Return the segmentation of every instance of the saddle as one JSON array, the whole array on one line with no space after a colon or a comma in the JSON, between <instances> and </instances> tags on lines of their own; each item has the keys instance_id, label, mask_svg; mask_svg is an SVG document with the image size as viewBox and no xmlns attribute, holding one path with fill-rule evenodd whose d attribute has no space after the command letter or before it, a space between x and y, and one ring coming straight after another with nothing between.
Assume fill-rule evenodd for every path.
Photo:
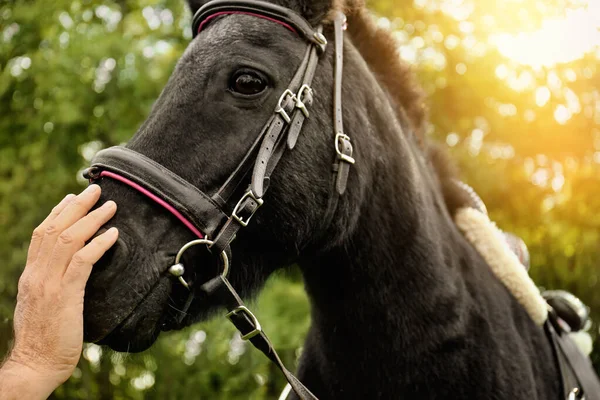
<instances>
[{"instance_id":1,"label":"saddle","mask_svg":"<svg viewBox=\"0 0 600 400\"><path fill-rule=\"evenodd\" d=\"M591 326L591 322L589 314L589 308L578 298L571 293L563 290L548 290L541 293L548 306L548 318L544 325L544 329L549 340L552 344L554 354L560 371L562 383L562 390L566 400L600 400L600 382L588 357L581 344L577 344L574 340L574 333L582 333L582 337L589 340L589 349L591 353L591 338L587 332ZM508 233L504 233L507 243L527 270L529 269L529 253L524 241L515 235Z\"/></svg>"},{"instance_id":2,"label":"saddle","mask_svg":"<svg viewBox=\"0 0 600 400\"><path fill-rule=\"evenodd\" d=\"M529 251L523 240L516 235L499 230L489 218L485 204L473 189L463 182L456 181L457 186L464 190L470 199L470 204L456 213L455 221L465 236L486 260L495 274L505 285L525 308L536 324L542 326L551 344L561 377L562 392L565 400L600 400L600 381L588 357L573 340L576 335L587 340L587 350L591 350L591 338L587 332L591 326L588 307L571 293L560 290L550 290L540 293L528 274L530 263Z\"/></svg>"},{"instance_id":3,"label":"saddle","mask_svg":"<svg viewBox=\"0 0 600 400\"><path fill-rule=\"evenodd\" d=\"M542 295L548 304L549 311L547 320L544 325L545 332L553 346L554 353L557 360L561 376L563 392L567 400L600 400L600 382L589 359L581 350L572 339L572 334L576 332L583 332L591 327L591 322L589 318L589 308L582 303L577 297L565 291L558 290L544 291Z\"/></svg>"},{"instance_id":4,"label":"saddle","mask_svg":"<svg viewBox=\"0 0 600 400\"><path fill-rule=\"evenodd\" d=\"M562 379L562 390L566 400L600 400L600 383L588 356L582 346L574 341L574 333L581 333L583 338L589 340L589 352L591 352L591 338L587 332L591 326L591 322L589 314L589 308L581 300L571 293L563 290L548 290L541 293L548 306L548 318L544 325L545 332L552 345ZM530 264L529 250L523 240L514 234L503 232L506 241L509 247L515 254L526 269L529 270Z\"/></svg>"}]
</instances>

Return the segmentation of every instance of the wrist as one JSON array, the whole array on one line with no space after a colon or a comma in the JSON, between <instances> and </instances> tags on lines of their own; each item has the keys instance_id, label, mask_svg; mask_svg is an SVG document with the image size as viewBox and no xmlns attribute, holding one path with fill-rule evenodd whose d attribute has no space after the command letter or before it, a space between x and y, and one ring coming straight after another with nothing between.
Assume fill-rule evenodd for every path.
<instances>
[{"instance_id":1,"label":"wrist","mask_svg":"<svg viewBox=\"0 0 600 400\"><path fill-rule=\"evenodd\" d=\"M58 379L50 374L45 374L31 367L12 358L8 358L0 369L0 400L19 400L24 398L31 399L47 399L50 395L62 382Z\"/></svg>"}]
</instances>

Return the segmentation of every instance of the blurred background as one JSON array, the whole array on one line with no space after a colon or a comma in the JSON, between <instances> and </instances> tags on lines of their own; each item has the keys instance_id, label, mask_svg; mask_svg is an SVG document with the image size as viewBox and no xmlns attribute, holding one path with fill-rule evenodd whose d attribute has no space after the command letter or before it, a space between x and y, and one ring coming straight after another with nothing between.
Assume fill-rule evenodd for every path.
<instances>
[{"instance_id":1,"label":"blurred background","mask_svg":"<svg viewBox=\"0 0 600 400\"><path fill-rule=\"evenodd\" d=\"M592 308L597 349L592 358L600 372L600 342L597 334L600 311L600 0L511 0L495 1L461 0L373 0L368 3L378 24L395 32L403 59L412 64L429 96L431 115L430 135L446 144L462 169L463 178L479 192L500 227L524 237L532 254L532 274L540 287L569 289ZM0 233L0 358L10 346L17 280L23 267L31 231L67 192L78 192L85 184L78 173L99 149L127 141L144 119L191 37L190 16L183 0L62 0L44 1L0 1ZM88 344L74 376L51 397L57 399L275 399L285 383L276 369L264 357L241 341L224 317L176 333L164 334L152 349L140 355L117 354ZM258 316L289 366L294 366L309 322L308 305L297 270L272 277L256 305Z\"/></svg>"}]
</instances>

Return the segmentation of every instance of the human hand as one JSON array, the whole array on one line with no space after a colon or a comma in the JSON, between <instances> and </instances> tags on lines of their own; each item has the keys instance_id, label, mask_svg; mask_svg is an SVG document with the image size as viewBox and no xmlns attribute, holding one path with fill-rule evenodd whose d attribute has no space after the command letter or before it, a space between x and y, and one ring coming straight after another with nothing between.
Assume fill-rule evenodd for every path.
<instances>
[{"instance_id":1,"label":"human hand","mask_svg":"<svg viewBox=\"0 0 600 400\"><path fill-rule=\"evenodd\" d=\"M55 207L47 218L34 230L28 253L26 265L19 281L14 321L15 339L14 347L4 366L0 370L0 399L19 398L46 398L57 387L70 377L81 355L83 340L83 310L85 286L94 264L117 241L118 231L112 228L85 244L116 212L116 203L109 201L88 214L89 210L97 203L101 191L99 185L91 185L78 196L68 195Z\"/></svg>"}]
</instances>

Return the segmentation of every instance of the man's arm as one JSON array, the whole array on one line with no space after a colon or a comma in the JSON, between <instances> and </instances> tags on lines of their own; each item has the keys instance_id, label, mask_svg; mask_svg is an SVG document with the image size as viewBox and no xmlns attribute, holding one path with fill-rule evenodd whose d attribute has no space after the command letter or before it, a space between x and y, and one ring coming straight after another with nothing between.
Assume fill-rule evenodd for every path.
<instances>
[{"instance_id":1,"label":"man's arm","mask_svg":"<svg viewBox=\"0 0 600 400\"><path fill-rule=\"evenodd\" d=\"M68 195L34 231L28 253L26 266L19 280L14 322L15 338L14 348L0 370L0 400L32 400L45 399L60 385L70 377L81 355L83 340L83 309L85 286L94 264L117 241L118 231L113 227L86 244L94 235L116 212L116 204L110 201L89 213L100 197L100 186L92 184L78 196Z\"/></svg>"},{"instance_id":2,"label":"man's arm","mask_svg":"<svg viewBox=\"0 0 600 400\"><path fill-rule=\"evenodd\" d=\"M49 397L56 387L63 383L56 380L56 378L41 375L38 371L33 370L27 366L17 363L9 358L0 369L0 399L5 400L45 399Z\"/></svg>"}]
</instances>

